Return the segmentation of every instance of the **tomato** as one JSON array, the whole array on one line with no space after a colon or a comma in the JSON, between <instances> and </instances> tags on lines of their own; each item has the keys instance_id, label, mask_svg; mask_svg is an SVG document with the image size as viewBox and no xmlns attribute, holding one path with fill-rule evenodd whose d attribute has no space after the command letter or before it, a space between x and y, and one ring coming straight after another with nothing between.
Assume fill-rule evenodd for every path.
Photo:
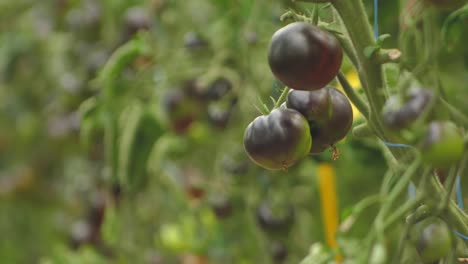
<instances>
[{"instance_id":1,"label":"tomato","mask_svg":"<svg viewBox=\"0 0 468 264\"><path fill-rule=\"evenodd\" d=\"M233 114L235 106L237 103L237 98L231 100L230 105L222 107L223 106L215 105L209 105L207 111L207 115L209 123L215 127L219 129L225 129L227 126Z\"/></svg>"},{"instance_id":2,"label":"tomato","mask_svg":"<svg viewBox=\"0 0 468 264\"><path fill-rule=\"evenodd\" d=\"M187 32L184 37L184 44L187 49L195 51L195 50L199 50L207 47L209 45L208 44L200 35L195 32L194 32L190 31L192 32Z\"/></svg>"},{"instance_id":3,"label":"tomato","mask_svg":"<svg viewBox=\"0 0 468 264\"><path fill-rule=\"evenodd\" d=\"M189 129L192 124L198 117L200 113L201 107L200 102L195 99L191 97L186 95L182 89L173 89L166 93L163 97L163 107L167 115L172 129L177 133L185 133Z\"/></svg>"},{"instance_id":4,"label":"tomato","mask_svg":"<svg viewBox=\"0 0 468 264\"><path fill-rule=\"evenodd\" d=\"M217 79L211 84L206 92L206 95L207 99L212 100L218 100L220 99L232 89L232 83L227 79L223 77Z\"/></svg>"},{"instance_id":5,"label":"tomato","mask_svg":"<svg viewBox=\"0 0 468 264\"><path fill-rule=\"evenodd\" d=\"M211 206L215 214L218 219L225 219L232 215L232 205L231 201L228 198L221 196L213 198L211 201Z\"/></svg>"},{"instance_id":6,"label":"tomato","mask_svg":"<svg viewBox=\"0 0 468 264\"><path fill-rule=\"evenodd\" d=\"M124 15L124 26L123 37L124 41L127 41L133 37L138 31L143 30L148 30L151 25L151 21L150 16L145 8L140 6L135 6L127 9Z\"/></svg>"},{"instance_id":7,"label":"tomato","mask_svg":"<svg viewBox=\"0 0 468 264\"><path fill-rule=\"evenodd\" d=\"M307 155L312 144L312 140L309 131L309 126L306 119L298 112L292 109L283 109L279 108L273 110L270 114L257 117L247 126L244 136L244 147L250 159L260 166L266 169L273 170L286 169L291 166L297 161Z\"/></svg>"},{"instance_id":8,"label":"tomato","mask_svg":"<svg viewBox=\"0 0 468 264\"><path fill-rule=\"evenodd\" d=\"M293 206L289 205L284 208L281 208L282 210L275 211L268 202L262 202L260 206L257 209L256 218L257 216L257 222L261 229L267 232L272 234L287 233L291 228L294 222L295 216L295 211Z\"/></svg>"},{"instance_id":9,"label":"tomato","mask_svg":"<svg viewBox=\"0 0 468 264\"><path fill-rule=\"evenodd\" d=\"M308 120L313 143L310 152L315 154L323 151L345 137L349 131L352 125L353 117L352 107L349 101L344 94L335 88L328 86L322 89L311 91L307 91L291 90L288 95L286 103L286 108L294 109L301 113Z\"/></svg>"},{"instance_id":10,"label":"tomato","mask_svg":"<svg viewBox=\"0 0 468 264\"><path fill-rule=\"evenodd\" d=\"M428 89L419 88L413 89L409 92L407 100L403 100L399 95L395 95L389 98L386 103L383 109L383 118L386 126L391 129L398 130L409 127L408 126L412 123L417 120L420 115L425 111L429 104L433 99L434 95L432 91Z\"/></svg>"},{"instance_id":11,"label":"tomato","mask_svg":"<svg viewBox=\"0 0 468 264\"><path fill-rule=\"evenodd\" d=\"M341 47L339 42L335 36L317 27L307 23L301 22L296 22L287 25L274 33L271 40L268 53L268 62L273 73L284 85L297 90L314 90L322 88L335 78L340 68L343 56Z\"/></svg>"},{"instance_id":12,"label":"tomato","mask_svg":"<svg viewBox=\"0 0 468 264\"><path fill-rule=\"evenodd\" d=\"M424 263L431 263L435 262L448 255L452 247L452 242L450 234L450 230L447 226L440 218L430 217L416 224L415 224L414 228L411 233L411 239L414 244L419 255L421 259Z\"/></svg>"},{"instance_id":13,"label":"tomato","mask_svg":"<svg viewBox=\"0 0 468 264\"><path fill-rule=\"evenodd\" d=\"M271 247L271 253L272 259L274 263L283 263L286 259L288 255L288 250L284 243L277 241L276 243L275 241Z\"/></svg>"},{"instance_id":14,"label":"tomato","mask_svg":"<svg viewBox=\"0 0 468 264\"><path fill-rule=\"evenodd\" d=\"M449 121L434 121L429 124L429 127L421 149L422 160L426 163L437 168L447 168L457 163L462 157L464 150L464 140L462 134L455 124Z\"/></svg>"}]
</instances>

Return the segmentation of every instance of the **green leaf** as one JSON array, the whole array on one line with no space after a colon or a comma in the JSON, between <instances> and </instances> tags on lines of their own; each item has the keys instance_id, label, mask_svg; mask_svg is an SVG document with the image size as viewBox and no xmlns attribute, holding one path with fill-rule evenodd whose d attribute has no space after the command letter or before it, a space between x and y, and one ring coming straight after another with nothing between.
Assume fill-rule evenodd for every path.
<instances>
[{"instance_id":1,"label":"green leaf","mask_svg":"<svg viewBox=\"0 0 468 264\"><path fill-rule=\"evenodd\" d=\"M382 46L383 42L387 39L391 37L391 35L389 34L384 34L380 35L377 39L376 42L379 47Z\"/></svg>"},{"instance_id":2,"label":"green leaf","mask_svg":"<svg viewBox=\"0 0 468 264\"><path fill-rule=\"evenodd\" d=\"M133 104L123 111L120 121L122 129L122 133L119 139L118 168L118 175L123 187L131 191L142 188L146 182L147 178L147 165L154 143L163 135L164 131L160 123L153 114L146 109L138 102Z\"/></svg>"},{"instance_id":3,"label":"green leaf","mask_svg":"<svg viewBox=\"0 0 468 264\"><path fill-rule=\"evenodd\" d=\"M380 46L369 46L364 49L364 53L367 58L371 58L374 54L376 52L380 49Z\"/></svg>"}]
</instances>

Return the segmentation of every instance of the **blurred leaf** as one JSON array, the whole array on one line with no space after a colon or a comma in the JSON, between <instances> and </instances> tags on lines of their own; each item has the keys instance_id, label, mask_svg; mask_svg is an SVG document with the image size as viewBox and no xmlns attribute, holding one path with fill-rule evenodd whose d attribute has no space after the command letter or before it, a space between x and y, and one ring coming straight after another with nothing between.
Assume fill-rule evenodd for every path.
<instances>
[{"instance_id":1,"label":"blurred leaf","mask_svg":"<svg viewBox=\"0 0 468 264\"><path fill-rule=\"evenodd\" d=\"M146 182L147 172L147 164L152 149L156 141L163 135L164 131L160 123L151 112L146 109L138 102L129 106L122 112L120 120L120 126L122 130L121 137L119 138L118 171L118 176L124 188L134 191L138 188L143 187Z\"/></svg>"}]
</instances>

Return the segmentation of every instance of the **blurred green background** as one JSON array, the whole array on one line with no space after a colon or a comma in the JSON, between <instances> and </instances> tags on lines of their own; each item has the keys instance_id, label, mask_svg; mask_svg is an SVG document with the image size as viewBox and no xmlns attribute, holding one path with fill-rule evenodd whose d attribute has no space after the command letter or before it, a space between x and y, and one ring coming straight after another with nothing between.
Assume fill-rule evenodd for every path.
<instances>
[{"instance_id":1,"label":"blurred green background","mask_svg":"<svg viewBox=\"0 0 468 264\"><path fill-rule=\"evenodd\" d=\"M326 242L317 179L317 164L332 162L336 175L339 216L342 220L358 200L377 192L387 165L376 142L356 139L350 135L338 145L341 155L337 161L331 161L329 152L306 159L286 173L265 171L250 162L243 151L242 140L245 127L258 113L254 106L261 100L270 105L269 95L277 98L281 87L270 72L266 58L268 44L272 34L284 24L278 18L290 8L302 13L312 5L287 1L255 0L42 0L0 0L0 235L0 259L3 263L297 263L306 256L312 242ZM449 29L454 47L426 60L435 65L417 72L421 75L436 72L443 82L449 96L462 111L468 112L468 92L454 93L468 82L467 47L455 43L466 43L466 29L456 23ZM390 47L401 46L402 24L398 16L408 9L406 1L380 1L380 32L392 35L383 45ZM258 223L258 207L271 209L273 217L281 218L293 208L292 223L280 223L273 231ZM371 207L352 231L364 235L375 213ZM439 31L448 12L436 12L433 29ZM342 68L349 78L356 77L346 59ZM198 99L199 90L212 92L213 100ZM372 1L364 1L372 21ZM405 56L408 69L414 67L411 56ZM417 14L406 28L417 27ZM423 84L432 85L434 80L423 79ZM356 112L355 123L363 122Z\"/></svg>"}]
</instances>

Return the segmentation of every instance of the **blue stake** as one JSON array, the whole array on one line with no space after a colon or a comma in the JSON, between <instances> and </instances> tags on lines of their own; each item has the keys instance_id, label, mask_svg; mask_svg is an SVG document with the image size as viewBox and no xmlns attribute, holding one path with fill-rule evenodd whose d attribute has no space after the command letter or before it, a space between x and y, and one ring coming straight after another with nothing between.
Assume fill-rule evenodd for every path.
<instances>
[{"instance_id":1,"label":"blue stake","mask_svg":"<svg viewBox=\"0 0 468 264\"><path fill-rule=\"evenodd\" d=\"M378 0L374 0L374 35L376 41L378 38Z\"/></svg>"}]
</instances>

